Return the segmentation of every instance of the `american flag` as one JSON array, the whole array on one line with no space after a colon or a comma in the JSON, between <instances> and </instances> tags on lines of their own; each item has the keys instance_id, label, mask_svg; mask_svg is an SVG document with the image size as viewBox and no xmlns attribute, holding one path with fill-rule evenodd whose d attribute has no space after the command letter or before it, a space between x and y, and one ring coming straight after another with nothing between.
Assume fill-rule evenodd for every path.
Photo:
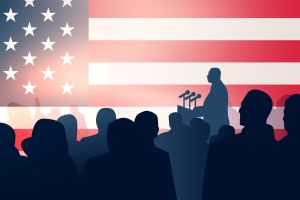
<instances>
[{"instance_id":1,"label":"american flag","mask_svg":"<svg viewBox=\"0 0 300 200\"><path fill-rule=\"evenodd\" d=\"M205 78L211 67L219 67L222 71L222 80L227 86L229 94L231 124L240 129L237 109L249 89L262 89L273 98L274 109L269 121L280 133L283 127L281 120L284 96L300 91L299 79L300 65L300 0L294 0L209 0L48 0L2 0L0 7L0 23L1 95L0 103L2 107L1 121L8 122L15 128L23 130L32 128L32 124L24 122L18 115L21 110L31 106L30 115L34 119L38 112L49 113L51 107L59 108L58 114L71 112L77 116L83 115L79 129L96 129L95 120L96 113L100 107L113 107L119 117L134 118L137 113L143 110L151 110L158 114L161 130L168 129L168 114L177 110L175 106L182 103L177 97L187 89L201 94L203 98L198 104L202 104L209 91L210 86ZM22 130L18 136L19 141L26 135ZM10 112L17 115L17 119L12 122Z\"/></svg>"}]
</instances>

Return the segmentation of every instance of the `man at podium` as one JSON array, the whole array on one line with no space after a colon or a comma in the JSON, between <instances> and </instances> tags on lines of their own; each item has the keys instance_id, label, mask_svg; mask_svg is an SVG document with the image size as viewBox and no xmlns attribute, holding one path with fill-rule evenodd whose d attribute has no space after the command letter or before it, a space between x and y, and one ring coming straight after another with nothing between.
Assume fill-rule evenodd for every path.
<instances>
[{"instance_id":1,"label":"man at podium","mask_svg":"<svg viewBox=\"0 0 300 200\"><path fill-rule=\"evenodd\" d=\"M211 82L211 88L209 93L204 102L203 106L196 107L192 110L194 110L194 114L198 117L203 117L206 122L210 124L211 134L212 135L214 135L218 133L218 129L223 125L228 125L229 123L228 112L228 93L226 87L221 80L221 70L218 68L211 68L207 76L207 79L210 84Z\"/></svg>"}]
</instances>

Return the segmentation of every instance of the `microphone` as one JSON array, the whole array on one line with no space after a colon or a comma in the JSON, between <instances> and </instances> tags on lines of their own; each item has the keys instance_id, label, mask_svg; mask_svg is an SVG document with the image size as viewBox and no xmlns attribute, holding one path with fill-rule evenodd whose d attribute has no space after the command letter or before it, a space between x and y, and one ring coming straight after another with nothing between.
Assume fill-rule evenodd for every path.
<instances>
[{"instance_id":1,"label":"microphone","mask_svg":"<svg viewBox=\"0 0 300 200\"><path fill-rule=\"evenodd\" d=\"M194 92L191 93L191 94L186 97L184 97L184 101L185 100L189 99L189 110L191 108L191 104L190 99L197 94Z\"/></svg>"},{"instance_id":2,"label":"microphone","mask_svg":"<svg viewBox=\"0 0 300 200\"><path fill-rule=\"evenodd\" d=\"M201 98L201 94L196 95L194 98L193 98L189 100L189 104L194 101L194 107L198 106L197 105L197 99L200 99Z\"/></svg>"},{"instance_id":3,"label":"microphone","mask_svg":"<svg viewBox=\"0 0 300 200\"><path fill-rule=\"evenodd\" d=\"M189 99L197 94L194 92L193 91L190 95L184 98L185 100Z\"/></svg>"},{"instance_id":4,"label":"microphone","mask_svg":"<svg viewBox=\"0 0 300 200\"><path fill-rule=\"evenodd\" d=\"M179 96L180 99L181 97L183 101L183 105L182 103L183 107L185 107L185 100L186 100L185 96L191 93L190 92L189 90L186 90L184 93Z\"/></svg>"},{"instance_id":5,"label":"microphone","mask_svg":"<svg viewBox=\"0 0 300 200\"><path fill-rule=\"evenodd\" d=\"M186 90L184 93L179 96L179 98L181 98L191 93L190 92L189 90Z\"/></svg>"},{"instance_id":6,"label":"microphone","mask_svg":"<svg viewBox=\"0 0 300 200\"><path fill-rule=\"evenodd\" d=\"M201 94L199 94L192 99L190 99L191 102L201 98Z\"/></svg>"}]
</instances>

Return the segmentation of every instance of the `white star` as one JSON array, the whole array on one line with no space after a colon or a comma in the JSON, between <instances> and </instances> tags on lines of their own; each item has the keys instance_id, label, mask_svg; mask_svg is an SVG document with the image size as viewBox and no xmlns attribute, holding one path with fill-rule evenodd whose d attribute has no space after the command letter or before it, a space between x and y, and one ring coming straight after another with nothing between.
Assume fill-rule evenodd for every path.
<instances>
[{"instance_id":1,"label":"white star","mask_svg":"<svg viewBox=\"0 0 300 200\"><path fill-rule=\"evenodd\" d=\"M55 13L51 13L49 8L46 10L48 11L40 14L44 15L44 22L47 20L49 20L53 22L53 18L52 20L53 15L55 15Z\"/></svg>"},{"instance_id":2,"label":"white star","mask_svg":"<svg viewBox=\"0 0 300 200\"><path fill-rule=\"evenodd\" d=\"M33 31L38 27L32 27L30 23L30 21L27 27L21 27L26 31L25 36L27 36L29 34L33 36L34 36L34 35Z\"/></svg>"},{"instance_id":3,"label":"white star","mask_svg":"<svg viewBox=\"0 0 300 200\"><path fill-rule=\"evenodd\" d=\"M53 75L55 72L56 71L51 71L50 67L48 66L46 71L41 71L44 75L44 80L46 80L48 78L52 80L53 80Z\"/></svg>"},{"instance_id":4,"label":"white star","mask_svg":"<svg viewBox=\"0 0 300 200\"><path fill-rule=\"evenodd\" d=\"M25 90L25 95L29 93L34 94L34 90L37 86L31 84L30 80L27 85L23 85L23 89L24 87L26 91Z\"/></svg>"},{"instance_id":5,"label":"white star","mask_svg":"<svg viewBox=\"0 0 300 200\"><path fill-rule=\"evenodd\" d=\"M43 42L41 42L44 46L44 51L47 51L45 50L50 49L52 51L53 51L53 47L52 46L57 42L51 42L48 36L47 41Z\"/></svg>"},{"instance_id":6,"label":"white star","mask_svg":"<svg viewBox=\"0 0 300 200\"><path fill-rule=\"evenodd\" d=\"M71 4L72 0L62 0L63 2L63 7L66 7L64 6L69 5L71 7L73 6Z\"/></svg>"},{"instance_id":7,"label":"white star","mask_svg":"<svg viewBox=\"0 0 300 200\"><path fill-rule=\"evenodd\" d=\"M75 28L73 27L69 27L68 22L67 22L65 26L66 27L61 27L61 28L63 31L63 36L65 36L67 34L71 36L72 36L72 35L71 31Z\"/></svg>"},{"instance_id":8,"label":"white star","mask_svg":"<svg viewBox=\"0 0 300 200\"><path fill-rule=\"evenodd\" d=\"M73 85L69 85L68 81L67 83L66 81L65 85L61 85L61 88L63 88L63 94L68 93L72 95L72 91L71 90L74 86Z\"/></svg>"},{"instance_id":9,"label":"white star","mask_svg":"<svg viewBox=\"0 0 300 200\"><path fill-rule=\"evenodd\" d=\"M72 65L72 64L71 60L75 58L72 56L71 57L67 51L65 56L61 56L61 57L63 60L63 65L67 64Z\"/></svg>"},{"instance_id":10,"label":"white star","mask_svg":"<svg viewBox=\"0 0 300 200\"><path fill-rule=\"evenodd\" d=\"M12 67L10 66L9 70L7 71L2 71L6 74L7 74L6 80L10 79L11 78L15 80L15 74L19 72L17 71L13 71Z\"/></svg>"},{"instance_id":11,"label":"white star","mask_svg":"<svg viewBox=\"0 0 300 200\"><path fill-rule=\"evenodd\" d=\"M15 52L15 45L19 42L13 42L11 36L8 42L5 42L3 43L7 45L6 51L10 50L8 49L13 49Z\"/></svg>"},{"instance_id":12,"label":"white star","mask_svg":"<svg viewBox=\"0 0 300 200\"><path fill-rule=\"evenodd\" d=\"M33 8L34 6L33 2L36 0L25 0L26 4L25 7L29 6L30 4Z\"/></svg>"},{"instance_id":13,"label":"white star","mask_svg":"<svg viewBox=\"0 0 300 200\"><path fill-rule=\"evenodd\" d=\"M36 59L36 56L32 56L30 52L29 51L28 56L23 56L23 57L26 61L25 66L30 63L30 64L34 65L34 59Z\"/></svg>"},{"instance_id":14,"label":"white star","mask_svg":"<svg viewBox=\"0 0 300 200\"><path fill-rule=\"evenodd\" d=\"M11 8L10 8L9 12L3 14L7 16L6 22L10 20L16 21L15 20L15 16L19 13L14 13Z\"/></svg>"}]
</instances>

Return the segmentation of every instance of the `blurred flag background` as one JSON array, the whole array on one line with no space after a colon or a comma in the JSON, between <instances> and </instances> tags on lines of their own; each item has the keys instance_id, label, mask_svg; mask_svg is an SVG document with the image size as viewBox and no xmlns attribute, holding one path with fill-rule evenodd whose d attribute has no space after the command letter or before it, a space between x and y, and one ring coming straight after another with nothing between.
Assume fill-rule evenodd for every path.
<instances>
[{"instance_id":1,"label":"blurred flag background","mask_svg":"<svg viewBox=\"0 0 300 200\"><path fill-rule=\"evenodd\" d=\"M283 133L282 113L284 100L289 94L299 93L300 55L300 2L296 0L275 0L271 2L264 0L93 0L14 0L2 0L0 4L0 100L1 110L0 121L8 123L17 129L17 143L31 134L30 130L36 120L42 117L56 118L62 114L73 113L79 120L80 138L94 132L96 128L95 117L100 107L112 107L116 112L118 117L128 117L133 119L137 113L143 110L150 110L158 114L161 130L168 129L168 114L175 111L177 105L182 103L177 97L187 89L201 94L202 98L198 105L202 104L209 91L210 86L205 78L211 67L219 67L222 71L222 78L228 89L230 105L229 113L231 123L236 129L240 129L238 109L243 98L249 89L262 89L273 98L274 108L269 120L277 131L279 139Z\"/></svg>"}]
</instances>

